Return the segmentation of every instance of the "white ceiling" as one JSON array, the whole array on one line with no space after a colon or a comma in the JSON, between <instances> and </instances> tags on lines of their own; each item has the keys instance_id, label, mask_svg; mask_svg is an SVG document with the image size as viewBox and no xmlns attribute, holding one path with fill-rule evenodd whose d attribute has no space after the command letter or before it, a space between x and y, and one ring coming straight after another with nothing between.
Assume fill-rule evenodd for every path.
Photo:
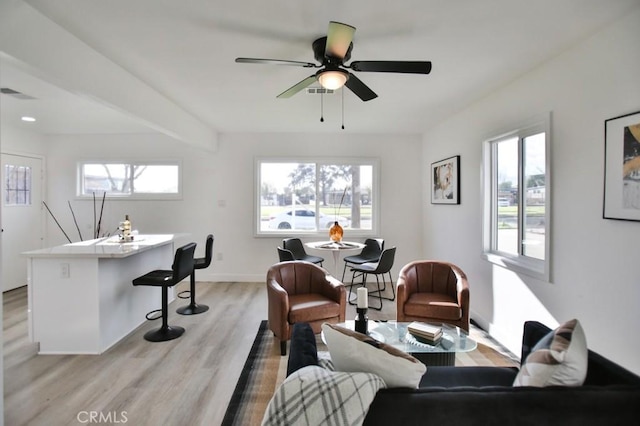
<instances>
[{"instance_id":1,"label":"white ceiling","mask_svg":"<svg viewBox=\"0 0 640 426\"><path fill-rule=\"evenodd\" d=\"M304 68L234 63L238 56L315 62L310 43L326 33L330 19L356 26L352 60L431 60L434 66L430 75L419 75L361 72L356 75L380 96L365 103L348 91L344 93L345 133L421 133L439 121L561 53L639 5L640 0L483 0L416 0L396 2L385 0L318 1L256 0L219 1L204 0L26 0L28 4L97 51L142 80L217 132L340 132L342 92L324 97L324 123L320 122L320 97L302 92L289 99L275 99L278 94L316 71ZM148 131L129 115L110 109L80 94L68 93L46 82L47 76L31 76L2 57L1 84L38 98L27 102L2 95L2 122L23 114L38 115L37 130L46 133L103 133Z\"/></svg>"}]
</instances>

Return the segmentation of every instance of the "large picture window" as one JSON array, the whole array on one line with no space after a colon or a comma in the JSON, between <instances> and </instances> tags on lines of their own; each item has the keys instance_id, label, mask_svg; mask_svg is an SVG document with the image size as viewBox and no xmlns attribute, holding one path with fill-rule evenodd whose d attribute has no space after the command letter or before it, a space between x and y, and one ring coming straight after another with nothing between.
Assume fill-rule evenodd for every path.
<instances>
[{"instance_id":1,"label":"large picture window","mask_svg":"<svg viewBox=\"0 0 640 426\"><path fill-rule=\"evenodd\" d=\"M488 260L541 279L549 280L549 273L550 209L549 149L550 143L549 118L543 120L486 141L484 147L484 255Z\"/></svg>"},{"instance_id":2,"label":"large picture window","mask_svg":"<svg viewBox=\"0 0 640 426\"><path fill-rule=\"evenodd\" d=\"M127 163L84 162L79 165L79 188L78 192L80 197L89 197L106 193L106 197L139 198L177 198L180 194L180 164L176 162L150 163L146 162Z\"/></svg>"},{"instance_id":3,"label":"large picture window","mask_svg":"<svg viewBox=\"0 0 640 426\"><path fill-rule=\"evenodd\" d=\"M257 213L257 235L266 235L299 233L319 234L324 235L336 220L351 236L375 234L377 226L377 187L378 161L369 159L329 160L320 161L265 159L256 159Z\"/></svg>"}]
</instances>

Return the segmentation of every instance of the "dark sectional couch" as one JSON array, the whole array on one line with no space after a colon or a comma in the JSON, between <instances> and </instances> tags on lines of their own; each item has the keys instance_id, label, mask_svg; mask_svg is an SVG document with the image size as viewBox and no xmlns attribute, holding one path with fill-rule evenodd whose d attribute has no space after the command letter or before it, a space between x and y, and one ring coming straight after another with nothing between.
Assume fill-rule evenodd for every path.
<instances>
[{"instance_id":1,"label":"dark sectional couch","mask_svg":"<svg viewBox=\"0 0 640 426\"><path fill-rule=\"evenodd\" d=\"M553 386L544 388L511 386L518 370L514 368L496 367L428 367L418 389L397 388L379 390L369 409L363 425L502 425L623 425L640 424L640 377L596 353L589 350L587 377L584 384L578 387ZM307 365L318 365L315 336L309 327L304 324L296 324L293 329L287 375ZM551 330L539 322L531 321L524 325L522 356L523 361L536 343Z\"/></svg>"}]
</instances>

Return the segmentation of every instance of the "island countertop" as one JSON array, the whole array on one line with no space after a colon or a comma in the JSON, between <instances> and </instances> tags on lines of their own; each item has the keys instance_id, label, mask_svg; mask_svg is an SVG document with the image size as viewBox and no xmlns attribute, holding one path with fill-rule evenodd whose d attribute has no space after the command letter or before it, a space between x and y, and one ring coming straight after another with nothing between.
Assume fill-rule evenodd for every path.
<instances>
[{"instance_id":1,"label":"island countertop","mask_svg":"<svg viewBox=\"0 0 640 426\"><path fill-rule=\"evenodd\" d=\"M118 235L68 244L42 249L24 252L20 254L26 257L33 258L66 258L70 257L87 258L122 258L154 248L163 245L172 243L176 238L181 237L186 234L148 234L146 235L135 235L133 241L120 243Z\"/></svg>"},{"instance_id":2,"label":"island countertop","mask_svg":"<svg viewBox=\"0 0 640 426\"><path fill-rule=\"evenodd\" d=\"M174 257L176 240L188 238L190 234L136 234L132 242L120 243L118 235L21 253L27 258L29 339L39 344L38 354L99 354L103 353L146 321L146 314L162 304L161 292L153 286L133 286L132 281L136 278L157 269L168 270ZM173 288L167 291L168 300L173 300Z\"/></svg>"}]
</instances>

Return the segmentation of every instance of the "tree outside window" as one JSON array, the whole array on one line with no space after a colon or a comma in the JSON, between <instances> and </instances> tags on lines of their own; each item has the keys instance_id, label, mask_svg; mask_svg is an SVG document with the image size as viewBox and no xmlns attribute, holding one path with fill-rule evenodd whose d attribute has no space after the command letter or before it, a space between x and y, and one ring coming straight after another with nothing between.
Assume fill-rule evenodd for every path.
<instances>
[{"instance_id":1,"label":"tree outside window","mask_svg":"<svg viewBox=\"0 0 640 426\"><path fill-rule=\"evenodd\" d=\"M319 232L328 228L337 220L343 228L355 231L372 231L375 223L375 209L373 191L375 161L356 160L352 163L332 162L277 161L265 159L259 160L256 168L259 176L258 234L280 233L292 230L307 232Z\"/></svg>"}]
</instances>

